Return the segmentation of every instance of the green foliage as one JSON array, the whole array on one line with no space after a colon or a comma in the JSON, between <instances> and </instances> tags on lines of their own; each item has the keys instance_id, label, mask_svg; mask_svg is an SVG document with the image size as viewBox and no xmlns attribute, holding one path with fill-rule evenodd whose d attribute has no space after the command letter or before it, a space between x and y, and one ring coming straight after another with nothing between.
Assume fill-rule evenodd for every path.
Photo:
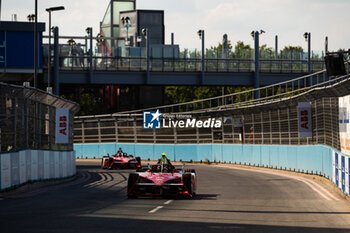
<instances>
[{"instance_id":1,"label":"green foliage","mask_svg":"<svg viewBox=\"0 0 350 233\"><path fill-rule=\"evenodd\" d=\"M228 94L236 93L245 91L253 89L252 87L238 86L230 86L226 87L218 86L195 86L197 87L189 86L166 86L165 89L165 103L168 104L182 103L214 97L222 95L223 93ZM232 97L228 97L225 101L228 103L233 103L245 100L251 100L252 96L250 92L246 93L248 94L243 94ZM203 103L206 105L209 103Z\"/></svg>"},{"instance_id":2,"label":"green foliage","mask_svg":"<svg viewBox=\"0 0 350 233\"><path fill-rule=\"evenodd\" d=\"M80 106L80 110L79 115L91 115L100 113L105 111L107 107L100 97L99 90L98 88L80 88L79 93L68 93L61 95L61 97L70 100L74 101L79 102ZM76 97L76 94L80 95Z\"/></svg>"},{"instance_id":3,"label":"green foliage","mask_svg":"<svg viewBox=\"0 0 350 233\"><path fill-rule=\"evenodd\" d=\"M221 95L221 87L212 87L204 86L200 87L186 86L169 86L165 87L165 104L182 103L197 100L205 98L208 98L216 96Z\"/></svg>"}]
</instances>

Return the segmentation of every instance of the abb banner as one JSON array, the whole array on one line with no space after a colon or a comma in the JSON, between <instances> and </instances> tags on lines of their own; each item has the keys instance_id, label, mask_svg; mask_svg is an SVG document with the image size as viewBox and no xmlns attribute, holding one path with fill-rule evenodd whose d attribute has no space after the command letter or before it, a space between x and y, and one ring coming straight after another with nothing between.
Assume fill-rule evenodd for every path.
<instances>
[{"instance_id":1,"label":"abb banner","mask_svg":"<svg viewBox=\"0 0 350 233\"><path fill-rule=\"evenodd\" d=\"M57 108L56 111L56 144L68 144L69 142L69 109L67 108Z\"/></svg>"},{"instance_id":2,"label":"abb banner","mask_svg":"<svg viewBox=\"0 0 350 233\"><path fill-rule=\"evenodd\" d=\"M298 106L299 126L299 137L303 138L308 137L312 137L312 117L311 113L312 113L311 103L309 102L300 102L299 104L298 102Z\"/></svg>"},{"instance_id":3,"label":"abb banner","mask_svg":"<svg viewBox=\"0 0 350 233\"><path fill-rule=\"evenodd\" d=\"M350 131L350 125L349 121L350 109L350 96L347 96L343 97L339 97L339 130L340 136L341 152L347 155L350 155L350 135L349 137Z\"/></svg>"}]
</instances>

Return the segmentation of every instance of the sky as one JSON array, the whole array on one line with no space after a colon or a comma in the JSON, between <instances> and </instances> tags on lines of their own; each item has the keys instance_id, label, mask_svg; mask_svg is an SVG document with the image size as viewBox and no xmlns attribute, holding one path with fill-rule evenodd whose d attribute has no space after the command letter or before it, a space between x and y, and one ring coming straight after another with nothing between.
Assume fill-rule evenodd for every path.
<instances>
[{"instance_id":1,"label":"sky","mask_svg":"<svg viewBox=\"0 0 350 233\"><path fill-rule=\"evenodd\" d=\"M260 43L265 44L269 47L274 47L276 34L279 38L279 51L285 46L301 46L307 51L307 44L302 36L306 31L311 33L311 49L318 52L324 50L325 36L329 37L329 50L349 49L350 27L350 0L214 0L137 0L137 9L153 9L165 11L165 29L166 43L170 43L170 35L172 31L175 35L175 43L179 44L181 48L199 49L202 44L196 32L200 29L205 29L205 41L206 47L215 46L222 41L222 37L225 32L234 45L238 40L253 46L253 41L250 33L254 30L263 30L267 32L260 37ZM48 14L44 9L56 6L64 6L66 10L52 13L52 25L60 27L60 35L69 36L80 36L85 35L85 28L92 26L96 35L99 30L99 23L102 19L110 0L38 0L38 21L47 23L46 27L48 30ZM17 14L18 21L27 21L27 14L34 14L34 0L2 0L1 13L1 20L11 20L11 14Z\"/></svg>"}]
</instances>

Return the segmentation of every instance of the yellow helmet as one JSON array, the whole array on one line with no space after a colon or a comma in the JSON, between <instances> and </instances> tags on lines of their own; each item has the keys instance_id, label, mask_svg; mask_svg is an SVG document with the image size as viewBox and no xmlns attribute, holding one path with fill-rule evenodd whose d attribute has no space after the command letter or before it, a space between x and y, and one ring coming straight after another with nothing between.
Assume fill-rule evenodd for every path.
<instances>
[{"instance_id":1,"label":"yellow helmet","mask_svg":"<svg viewBox=\"0 0 350 233\"><path fill-rule=\"evenodd\" d=\"M166 154L164 153L162 153L162 157L166 157Z\"/></svg>"}]
</instances>

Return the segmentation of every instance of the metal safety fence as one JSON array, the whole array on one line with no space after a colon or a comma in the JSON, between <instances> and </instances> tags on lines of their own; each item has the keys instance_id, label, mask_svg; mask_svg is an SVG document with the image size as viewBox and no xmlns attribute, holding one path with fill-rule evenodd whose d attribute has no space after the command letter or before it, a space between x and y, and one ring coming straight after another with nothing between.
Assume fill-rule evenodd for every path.
<instances>
[{"instance_id":1,"label":"metal safety fence","mask_svg":"<svg viewBox=\"0 0 350 233\"><path fill-rule=\"evenodd\" d=\"M340 149L339 136L339 120L338 97L350 94L350 74L336 77L328 77L326 71L324 70L316 73L273 85L232 94L179 104L176 104L107 115L75 117L74 143L146 143L183 144L206 143L243 144L267 144L290 145L322 144L331 146L336 149ZM215 119L219 120L223 123L220 128L204 128L190 127L186 128L174 127L162 127L158 129L144 129L143 111L157 111L173 115L180 120L184 115L188 118L200 120ZM299 130L298 102L310 102L312 107L312 137L300 137ZM260 99L253 99L255 91L259 93ZM349 72L349 64L347 63L347 69Z\"/></svg>"},{"instance_id":2,"label":"metal safety fence","mask_svg":"<svg viewBox=\"0 0 350 233\"><path fill-rule=\"evenodd\" d=\"M24 149L37 149L60 150L73 150L73 128L74 114L79 111L79 105L75 103L58 97L37 89L29 87L24 87L0 83L0 153L5 152L12 152ZM56 120L56 108L69 108L70 123L69 144L55 144Z\"/></svg>"},{"instance_id":3,"label":"metal safety fence","mask_svg":"<svg viewBox=\"0 0 350 233\"><path fill-rule=\"evenodd\" d=\"M94 56L92 59L92 64L93 70L100 71L110 71L133 72L142 72L147 70L147 59L144 57L121 57L99 56ZM150 71L155 72L201 72L202 60L197 58L150 58ZM228 59L206 58L204 61L204 71L207 72L223 73L232 72L254 72L254 59L226 58ZM284 59L262 59L260 62L260 72L264 73L308 73L308 65L306 61L301 59L296 60ZM59 65L61 70L66 70L85 71L89 70L90 65L88 56L71 56L60 56L60 60ZM324 60L311 60L311 71L314 72L319 71L325 68Z\"/></svg>"},{"instance_id":4,"label":"metal safety fence","mask_svg":"<svg viewBox=\"0 0 350 233\"><path fill-rule=\"evenodd\" d=\"M312 137L306 138L299 137L298 120L298 110L297 101L285 104L269 106L264 106L242 110L228 110L219 112L203 113L194 113L186 116L204 121L210 118L214 118L223 122L221 128L198 128L194 127L186 128L173 127L156 129L143 129L143 118L142 114L131 114L127 115L119 114L113 116L75 117L74 143L138 143L179 144L216 143L231 144L267 144L290 145L323 144L331 146L339 149L338 103L338 98L334 97L324 97L312 101L312 123L313 133ZM236 119L243 120L243 124L237 126Z\"/></svg>"}]
</instances>

